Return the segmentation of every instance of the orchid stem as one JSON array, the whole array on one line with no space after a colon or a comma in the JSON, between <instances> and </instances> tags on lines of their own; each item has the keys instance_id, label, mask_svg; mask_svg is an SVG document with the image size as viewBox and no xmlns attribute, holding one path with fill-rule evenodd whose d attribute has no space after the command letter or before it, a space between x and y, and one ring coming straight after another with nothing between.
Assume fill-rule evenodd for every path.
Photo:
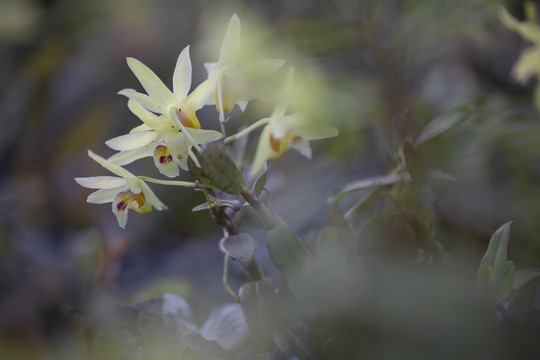
<instances>
[{"instance_id":1,"label":"orchid stem","mask_svg":"<svg viewBox=\"0 0 540 360\"><path fill-rule=\"evenodd\" d=\"M202 150L201 148L195 141L178 118L177 113L175 109L171 107L170 112L171 117L175 123L179 126L185 136L194 148L199 152L203 151Z\"/></svg>"},{"instance_id":2,"label":"orchid stem","mask_svg":"<svg viewBox=\"0 0 540 360\"><path fill-rule=\"evenodd\" d=\"M223 274L222 281L225 288L237 302L238 302L240 298L232 289L229 285L228 282L228 273L229 255L225 253L224 257Z\"/></svg>"},{"instance_id":3,"label":"orchid stem","mask_svg":"<svg viewBox=\"0 0 540 360\"><path fill-rule=\"evenodd\" d=\"M267 124L270 120L270 118L266 118L259 120L241 131L240 132L229 137L224 140L224 144L226 145L240 138L245 136L257 128Z\"/></svg>"}]
</instances>

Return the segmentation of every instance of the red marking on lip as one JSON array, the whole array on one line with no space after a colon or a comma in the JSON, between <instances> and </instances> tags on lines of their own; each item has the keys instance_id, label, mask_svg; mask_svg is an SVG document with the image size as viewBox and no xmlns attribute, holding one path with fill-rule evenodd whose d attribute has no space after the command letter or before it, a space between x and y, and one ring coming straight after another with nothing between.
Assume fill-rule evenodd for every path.
<instances>
[{"instance_id":1,"label":"red marking on lip","mask_svg":"<svg viewBox=\"0 0 540 360\"><path fill-rule=\"evenodd\" d=\"M173 158L172 159L172 155L168 154L169 155L160 156L159 159L160 164L166 164L172 162Z\"/></svg>"},{"instance_id":2,"label":"red marking on lip","mask_svg":"<svg viewBox=\"0 0 540 360\"><path fill-rule=\"evenodd\" d=\"M117 203L116 207L118 211L124 211L127 207L127 203L123 201L120 201L122 202Z\"/></svg>"}]
</instances>

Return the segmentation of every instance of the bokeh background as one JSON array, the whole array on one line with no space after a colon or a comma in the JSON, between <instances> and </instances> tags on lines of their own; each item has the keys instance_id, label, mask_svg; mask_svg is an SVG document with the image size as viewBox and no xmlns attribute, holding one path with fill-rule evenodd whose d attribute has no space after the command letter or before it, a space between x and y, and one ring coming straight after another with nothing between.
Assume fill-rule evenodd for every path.
<instances>
[{"instance_id":1,"label":"bokeh background","mask_svg":"<svg viewBox=\"0 0 540 360\"><path fill-rule=\"evenodd\" d=\"M510 75L513 63L529 44L501 25L495 7L503 3L517 18L523 18L523 1L455 0L296 0L292 1L82 0L0 0L0 339L43 346L70 327L64 314L88 302L88 293L96 287L120 299L172 290L195 301L203 313L216 302L231 301L221 284L222 255L217 245L222 233L207 213L190 211L205 200L202 195L185 190L151 186L171 209L144 216L132 213L126 231L119 228L109 205L87 205L86 198L90 191L75 184L74 176L106 175L106 171L87 157L87 148L106 157L114 153L103 142L126 132L139 123L126 107L126 99L115 93L124 88L142 89L124 61L127 56L140 59L168 83L180 50L190 43L195 85L207 77L202 63L216 60L226 24L232 13L238 14L244 27L259 35L267 56L281 59L306 70L314 99L311 105L319 117L340 129L340 137L313 143L314 158L308 161L292 151L270 167L268 184L274 207L306 242L329 221L326 198L353 180L384 174L394 166L391 155L407 135L413 137L433 118L452 107L464 104L474 107L474 116L456 129L418 150L432 168L446 171L460 182L444 190L435 206L441 219L438 230L455 256L478 260L493 231L506 221L513 220L510 256L519 268L540 267L540 127L532 99L533 82L519 85ZM134 172L159 177L150 159L129 167ZM216 127L216 113L205 108L199 115L203 126ZM272 276L277 274L261 245L257 252L264 269ZM245 114L232 113L243 121L256 121L257 111L249 106ZM233 287L246 280L234 265L230 273ZM263 234L255 221L245 220L241 226L254 234Z\"/></svg>"}]
</instances>

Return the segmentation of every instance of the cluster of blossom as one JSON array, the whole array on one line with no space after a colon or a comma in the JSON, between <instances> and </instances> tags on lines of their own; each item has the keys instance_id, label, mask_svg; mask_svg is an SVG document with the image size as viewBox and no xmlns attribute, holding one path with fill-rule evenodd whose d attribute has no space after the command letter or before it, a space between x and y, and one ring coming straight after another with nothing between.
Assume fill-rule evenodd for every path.
<instances>
[{"instance_id":1,"label":"cluster of blossom","mask_svg":"<svg viewBox=\"0 0 540 360\"><path fill-rule=\"evenodd\" d=\"M187 171L189 157L197 164L196 152L201 152L201 145L220 140L227 144L259 127L265 126L259 140L251 172L252 176L264 168L267 160L277 158L290 148L296 149L310 159L312 153L308 141L337 135L337 130L329 126L312 126L300 112L287 114L287 96L282 96L283 100L278 102L271 116L257 121L238 133L226 138L224 128L225 118L224 113L228 113L237 105L243 111L255 92L250 89L254 74L258 78L277 71L286 61L275 59L265 59L243 63L238 62L240 38L240 20L235 14L229 22L222 46L218 62L204 63L209 77L190 93L192 69L188 45L180 52L173 75L173 87L172 91L160 80L156 74L141 62L129 57L126 61L147 94L126 88L118 93L128 98L128 109L142 121L141 125L134 128L127 134L106 141L107 146L118 152L107 160L89 151L89 157L119 177L105 176L87 177L74 179L82 186L97 190L88 196L87 202L99 204L112 202L112 209L121 227L125 228L129 209L145 214L155 208L162 211L167 207L159 200L146 183L150 182L189 187L196 187L195 183L154 179L143 176L136 176L121 167L141 158L152 157L159 172L170 178L178 177L181 168ZM206 105L215 105L219 115L222 132L202 128L195 113ZM292 91L294 80L294 72L289 70L282 93L286 94Z\"/></svg>"}]
</instances>

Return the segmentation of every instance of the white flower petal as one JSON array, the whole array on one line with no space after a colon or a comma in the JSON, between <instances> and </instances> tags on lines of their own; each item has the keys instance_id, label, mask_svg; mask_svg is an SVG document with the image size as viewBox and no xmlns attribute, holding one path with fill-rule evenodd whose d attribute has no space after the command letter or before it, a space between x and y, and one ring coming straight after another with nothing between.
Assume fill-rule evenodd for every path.
<instances>
[{"instance_id":1,"label":"white flower petal","mask_svg":"<svg viewBox=\"0 0 540 360\"><path fill-rule=\"evenodd\" d=\"M249 79L258 78L263 76L269 74L276 72L284 63L285 65L285 60L279 59L263 59L259 60L248 62L239 66L237 71L240 75Z\"/></svg>"},{"instance_id":2,"label":"white flower petal","mask_svg":"<svg viewBox=\"0 0 540 360\"><path fill-rule=\"evenodd\" d=\"M142 124L131 129L129 133L131 134L132 133L143 131L147 131L154 130L151 127L146 124L142 123L144 124Z\"/></svg>"},{"instance_id":3,"label":"white flower petal","mask_svg":"<svg viewBox=\"0 0 540 360\"><path fill-rule=\"evenodd\" d=\"M258 173L260 169L264 166L267 160L275 155L275 152L272 150L270 142L271 128L267 125L262 132L258 143L253 165L251 169L250 174L252 176Z\"/></svg>"},{"instance_id":4,"label":"white flower petal","mask_svg":"<svg viewBox=\"0 0 540 360\"><path fill-rule=\"evenodd\" d=\"M247 107L248 101L238 101L237 104L241 110L243 112L244 112L246 107Z\"/></svg>"},{"instance_id":5,"label":"white flower petal","mask_svg":"<svg viewBox=\"0 0 540 360\"><path fill-rule=\"evenodd\" d=\"M200 109L210 101L209 98L213 93L216 87L218 79L222 72L220 70L209 78L203 82L195 89L185 98L184 103L192 112L196 111Z\"/></svg>"},{"instance_id":6,"label":"white flower petal","mask_svg":"<svg viewBox=\"0 0 540 360\"><path fill-rule=\"evenodd\" d=\"M327 125L319 124L310 124L308 125L295 125L297 126L292 125L300 135L308 140L314 140L327 138L337 136L340 132L335 128Z\"/></svg>"},{"instance_id":7,"label":"white flower petal","mask_svg":"<svg viewBox=\"0 0 540 360\"><path fill-rule=\"evenodd\" d=\"M125 179L120 177L106 176L96 176L92 177L79 177L74 180L80 185L87 188L94 189L105 189L116 188L124 186L126 183Z\"/></svg>"},{"instance_id":8,"label":"white flower petal","mask_svg":"<svg viewBox=\"0 0 540 360\"><path fill-rule=\"evenodd\" d=\"M240 20L236 14L234 14L229 21L228 25L221 48L220 55L218 63L221 65L229 65L233 66L236 64L240 43L240 35L241 31Z\"/></svg>"},{"instance_id":9,"label":"white flower petal","mask_svg":"<svg viewBox=\"0 0 540 360\"><path fill-rule=\"evenodd\" d=\"M173 93L168 89L154 72L140 61L134 58L127 58L128 65L136 76L147 93L156 103L160 104L163 108L167 108L171 105L177 103L176 99Z\"/></svg>"},{"instance_id":10,"label":"white flower petal","mask_svg":"<svg viewBox=\"0 0 540 360\"><path fill-rule=\"evenodd\" d=\"M117 219L119 226L124 229L127 223L128 217L128 204L123 204L119 206L119 202L122 201L126 201L126 199L115 199L112 203L112 210Z\"/></svg>"},{"instance_id":11,"label":"white flower petal","mask_svg":"<svg viewBox=\"0 0 540 360\"><path fill-rule=\"evenodd\" d=\"M167 210L167 206L159 200L152 190L151 189L144 181L140 180L140 188L141 188L146 200L146 202L150 204L158 210Z\"/></svg>"},{"instance_id":12,"label":"white flower petal","mask_svg":"<svg viewBox=\"0 0 540 360\"><path fill-rule=\"evenodd\" d=\"M145 108L153 112L163 114L168 110L149 96L138 92L133 89L124 89L117 93L119 94L128 97L128 99L136 101L137 103L141 105ZM129 101L128 106L129 108Z\"/></svg>"},{"instance_id":13,"label":"white flower petal","mask_svg":"<svg viewBox=\"0 0 540 360\"><path fill-rule=\"evenodd\" d=\"M131 173L125 169L107 160L96 154L95 154L90 150L88 150L88 155L94 160L107 169L113 173L126 179L127 180L131 178L135 178L135 176Z\"/></svg>"},{"instance_id":14,"label":"white flower petal","mask_svg":"<svg viewBox=\"0 0 540 360\"><path fill-rule=\"evenodd\" d=\"M211 130L196 129L190 128L186 128L186 129L195 141L198 144L202 144L214 141L222 138L223 137L222 133L217 131Z\"/></svg>"},{"instance_id":15,"label":"white flower petal","mask_svg":"<svg viewBox=\"0 0 540 360\"><path fill-rule=\"evenodd\" d=\"M110 189L101 189L94 192L88 196L87 201L88 203L97 204L102 204L110 202L112 202L117 194L123 189L121 188L112 188Z\"/></svg>"},{"instance_id":16,"label":"white flower petal","mask_svg":"<svg viewBox=\"0 0 540 360\"><path fill-rule=\"evenodd\" d=\"M152 142L140 148L132 150L119 152L112 156L107 159L108 161L121 166L132 163L132 162L140 159L145 157L149 157L153 155L154 148L157 146L157 142Z\"/></svg>"},{"instance_id":17,"label":"white flower petal","mask_svg":"<svg viewBox=\"0 0 540 360\"><path fill-rule=\"evenodd\" d=\"M138 117L145 124L149 127L157 131L163 131L167 126L167 122L162 118L157 116L145 108L144 104L140 103L135 99L130 99L128 102L128 107L132 113Z\"/></svg>"},{"instance_id":18,"label":"white flower petal","mask_svg":"<svg viewBox=\"0 0 540 360\"><path fill-rule=\"evenodd\" d=\"M166 176L172 178L179 176L179 168L177 163L173 159L172 155L169 151L166 146L162 145L158 145L155 149L153 153L154 164L161 173Z\"/></svg>"},{"instance_id":19,"label":"white flower petal","mask_svg":"<svg viewBox=\"0 0 540 360\"><path fill-rule=\"evenodd\" d=\"M136 149L144 146L154 141L159 135L159 133L152 131L140 131L116 137L105 142L105 144L114 150L120 151L124 151Z\"/></svg>"},{"instance_id":20,"label":"white flower petal","mask_svg":"<svg viewBox=\"0 0 540 360\"><path fill-rule=\"evenodd\" d=\"M220 65L216 62L206 62L205 61L204 66L208 73L208 78L209 78L215 74L219 69Z\"/></svg>"},{"instance_id":21,"label":"white flower petal","mask_svg":"<svg viewBox=\"0 0 540 360\"><path fill-rule=\"evenodd\" d=\"M165 134L165 144L172 156L174 161L183 168L185 167L181 166L186 163L189 151L185 136L182 132L169 132Z\"/></svg>"},{"instance_id":22,"label":"white flower petal","mask_svg":"<svg viewBox=\"0 0 540 360\"><path fill-rule=\"evenodd\" d=\"M178 101L182 101L187 95L191 86L192 74L192 67L189 54L189 44L182 51L178 57L173 76L173 92L176 97Z\"/></svg>"},{"instance_id":23,"label":"white flower petal","mask_svg":"<svg viewBox=\"0 0 540 360\"><path fill-rule=\"evenodd\" d=\"M311 147L309 146L309 142L306 138L302 138L290 144L291 147L297 150L308 159L311 159L312 153Z\"/></svg>"}]
</instances>

